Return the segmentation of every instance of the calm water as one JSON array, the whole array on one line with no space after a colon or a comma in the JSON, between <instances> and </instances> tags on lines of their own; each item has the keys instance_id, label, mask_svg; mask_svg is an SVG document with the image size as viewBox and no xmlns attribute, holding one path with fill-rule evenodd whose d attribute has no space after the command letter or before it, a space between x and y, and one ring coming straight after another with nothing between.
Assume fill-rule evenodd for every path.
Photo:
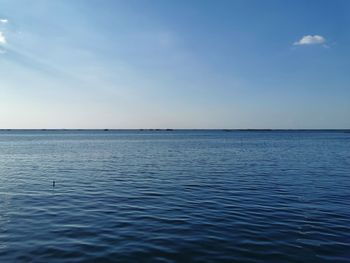
<instances>
[{"instance_id":1,"label":"calm water","mask_svg":"<svg viewBox=\"0 0 350 263\"><path fill-rule=\"evenodd\" d=\"M350 133L341 132L258 132L188 131L159 132L121 131L68 131L64 132L26 131L0 131L0 262L205 262L350 262ZM52 180L57 183L53 189Z\"/></svg>"}]
</instances>

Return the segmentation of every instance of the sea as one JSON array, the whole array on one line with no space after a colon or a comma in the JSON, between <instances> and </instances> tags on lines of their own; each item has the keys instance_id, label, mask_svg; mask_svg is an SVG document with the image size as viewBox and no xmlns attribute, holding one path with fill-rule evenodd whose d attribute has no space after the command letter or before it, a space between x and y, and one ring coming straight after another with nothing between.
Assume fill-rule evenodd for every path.
<instances>
[{"instance_id":1,"label":"sea","mask_svg":"<svg viewBox=\"0 0 350 263\"><path fill-rule=\"evenodd\" d=\"M0 262L70 263L79 262L301 262L350 262L350 130L0 130Z\"/></svg>"}]
</instances>

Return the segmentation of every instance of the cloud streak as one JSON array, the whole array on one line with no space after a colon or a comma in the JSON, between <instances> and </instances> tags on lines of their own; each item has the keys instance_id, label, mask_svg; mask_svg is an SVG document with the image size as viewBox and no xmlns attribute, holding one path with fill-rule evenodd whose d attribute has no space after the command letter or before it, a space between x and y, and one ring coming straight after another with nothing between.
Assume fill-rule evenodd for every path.
<instances>
[{"instance_id":1,"label":"cloud streak","mask_svg":"<svg viewBox=\"0 0 350 263\"><path fill-rule=\"evenodd\" d=\"M1 30L0 32L0 46L3 45L5 45L7 42L6 38L3 32ZM0 19L0 25L2 24L6 24L8 23L8 19ZM2 49L0 49L0 54L4 53L4 50Z\"/></svg>"},{"instance_id":2,"label":"cloud streak","mask_svg":"<svg viewBox=\"0 0 350 263\"><path fill-rule=\"evenodd\" d=\"M326 40L323 36L317 35L308 35L304 36L299 40L293 43L295 44L292 45L314 45L323 44L327 41Z\"/></svg>"},{"instance_id":3,"label":"cloud streak","mask_svg":"<svg viewBox=\"0 0 350 263\"><path fill-rule=\"evenodd\" d=\"M0 31L0 45L6 44L6 38L4 34L2 34L4 33Z\"/></svg>"}]
</instances>

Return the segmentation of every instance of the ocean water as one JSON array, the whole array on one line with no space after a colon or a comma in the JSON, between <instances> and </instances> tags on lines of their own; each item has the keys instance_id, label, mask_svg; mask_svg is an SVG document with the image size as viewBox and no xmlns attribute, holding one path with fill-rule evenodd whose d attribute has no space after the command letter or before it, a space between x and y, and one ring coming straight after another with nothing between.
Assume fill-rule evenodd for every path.
<instances>
[{"instance_id":1,"label":"ocean water","mask_svg":"<svg viewBox=\"0 0 350 263\"><path fill-rule=\"evenodd\" d=\"M0 262L184 262L350 262L350 133L341 131L106 131L0 131Z\"/></svg>"}]
</instances>

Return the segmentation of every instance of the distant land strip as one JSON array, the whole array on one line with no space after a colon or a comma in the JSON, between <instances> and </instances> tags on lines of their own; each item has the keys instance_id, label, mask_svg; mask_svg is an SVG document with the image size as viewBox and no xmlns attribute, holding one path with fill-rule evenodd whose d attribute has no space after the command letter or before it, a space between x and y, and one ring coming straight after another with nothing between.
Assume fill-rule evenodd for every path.
<instances>
[{"instance_id":1,"label":"distant land strip","mask_svg":"<svg viewBox=\"0 0 350 263\"><path fill-rule=\"evenodd\" d=\"M93 131L98 132L106 132L129 131L138 131L142 132L147 131L165 132L180 131L212 131L235 132L243 132L241 131L248 132L309 132L307 131L314 132L343 132L350 133L350 129L199 129L201 128L195 129L183 129L161 128L150 128L128 129L83 129L79 128L65 129L23 129L16 128L14 129L10 128L8 129L4 128L0 130L1 132L8 131L32 131L39 132L43 131L47 132L68 131L84 131L89 132Z\"/></svg>"}]
</instances>

